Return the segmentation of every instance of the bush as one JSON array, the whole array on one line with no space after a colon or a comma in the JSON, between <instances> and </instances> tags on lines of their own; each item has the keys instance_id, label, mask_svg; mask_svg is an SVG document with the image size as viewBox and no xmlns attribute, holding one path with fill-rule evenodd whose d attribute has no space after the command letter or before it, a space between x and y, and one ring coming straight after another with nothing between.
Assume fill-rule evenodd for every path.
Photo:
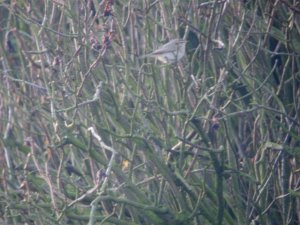
<instances>
[{"instance_id":1,"label":"bush","mask_svg":"<svg viewBox=\"0 0 300 225\"><path fill-rule=\"evenodd\" d=\"M91 0L81 1L65 0L39 1L1 1L0 6L1 38L0 129L1 135L1 192L0 222L6 224L217 224L299 224L299 195L299 95L300 91L299 66L299 7L287 1L148 1L103 0L99 2ZM155 59L139 57L175 38L187 39L186 57L174 64L163 64Z\"/></svg>"}]
</instances>

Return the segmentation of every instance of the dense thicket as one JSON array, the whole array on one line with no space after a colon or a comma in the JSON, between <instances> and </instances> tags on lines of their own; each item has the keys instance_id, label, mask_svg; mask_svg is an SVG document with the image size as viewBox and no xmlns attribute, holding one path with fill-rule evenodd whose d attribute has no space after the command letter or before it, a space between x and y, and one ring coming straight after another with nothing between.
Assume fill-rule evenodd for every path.
<instances>
[{"instance_id":1,"label":"dense thicket","mask_svg":"<svg viewBox=\"0 0 300 225\"><path fill-rule=\"evenodd\" d=\"M165 1L93 0L53 0L17 1L1 0L0 5L0 161L0 224L170 224L174 225L187 224L242 224L288 224L295 225L300 223L299 177L300 143L300 74L300 6L298 0L254 1L216 0ZM181 37L188 41L185 58L174 65L166 65L152 59L138 58L172 39Z\"/></svg>"}]
</instances>

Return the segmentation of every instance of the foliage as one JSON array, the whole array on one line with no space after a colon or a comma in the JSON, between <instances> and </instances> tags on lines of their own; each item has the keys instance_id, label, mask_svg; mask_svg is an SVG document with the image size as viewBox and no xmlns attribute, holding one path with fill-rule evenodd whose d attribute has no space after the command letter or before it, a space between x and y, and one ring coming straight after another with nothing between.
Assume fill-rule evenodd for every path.
<instances>
[{"instance_id":1,"label":"foliage","mask_svg":"<svg viewBox=\"0 0 300 225\"><path fill-rule=\"evenodd\" d=\"M0 168L1 174L0 199L0 224L178 224L300 224L299 182L300 116L300 77L299 2L286 0L270 1L257 0L253 1L187 1L65 0L0 1L1 44L0 121ZM188 40L186 57L174 65L165 65L152 59L142 59L138 57L177 37Z\"/></svg>"}]
</instances>

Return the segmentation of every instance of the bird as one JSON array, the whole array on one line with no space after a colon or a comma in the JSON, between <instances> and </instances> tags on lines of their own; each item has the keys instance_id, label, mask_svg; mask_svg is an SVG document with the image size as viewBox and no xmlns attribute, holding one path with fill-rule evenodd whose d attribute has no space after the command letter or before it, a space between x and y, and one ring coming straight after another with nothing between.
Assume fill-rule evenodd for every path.
<instances>
[{"instance_id":1,"label":"bird","mask_svg":"<svg viewBox=\"0 0 300 225\"><path fill-rule=\"evenodd\" d=\"M185 53L185 49L187 41L182 39L174 39L161 46L157 49L150 53L142 56L140 58L152 57L157 59L163 63L169 64L173 64L176 63L184 57Z\"/></svg>"}]
</instances>

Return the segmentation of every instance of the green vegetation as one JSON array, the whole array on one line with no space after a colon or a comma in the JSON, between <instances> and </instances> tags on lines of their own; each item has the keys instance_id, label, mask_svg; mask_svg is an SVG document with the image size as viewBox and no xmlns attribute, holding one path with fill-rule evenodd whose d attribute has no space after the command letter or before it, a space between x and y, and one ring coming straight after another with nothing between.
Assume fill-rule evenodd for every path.
<instances>
[{"instance_id":1,"label":"green vegetation","mask_svg":"<svg viewBox=\"0 0 300 225\"><path fill-rule=\"evenodd\" d=\"M65 0L0 0L0 224L57 224L186 225L243 225L247 224L274 225L288 224L295 225L300 223L300 165L300 6L297 1L287 0L269 1L257 0L249 1L197 0L193 1ZM187 39L186 55L178 64L167 65L150 58L142 59L138 57L175 38Z\"/></svg>"}]
</instances>

